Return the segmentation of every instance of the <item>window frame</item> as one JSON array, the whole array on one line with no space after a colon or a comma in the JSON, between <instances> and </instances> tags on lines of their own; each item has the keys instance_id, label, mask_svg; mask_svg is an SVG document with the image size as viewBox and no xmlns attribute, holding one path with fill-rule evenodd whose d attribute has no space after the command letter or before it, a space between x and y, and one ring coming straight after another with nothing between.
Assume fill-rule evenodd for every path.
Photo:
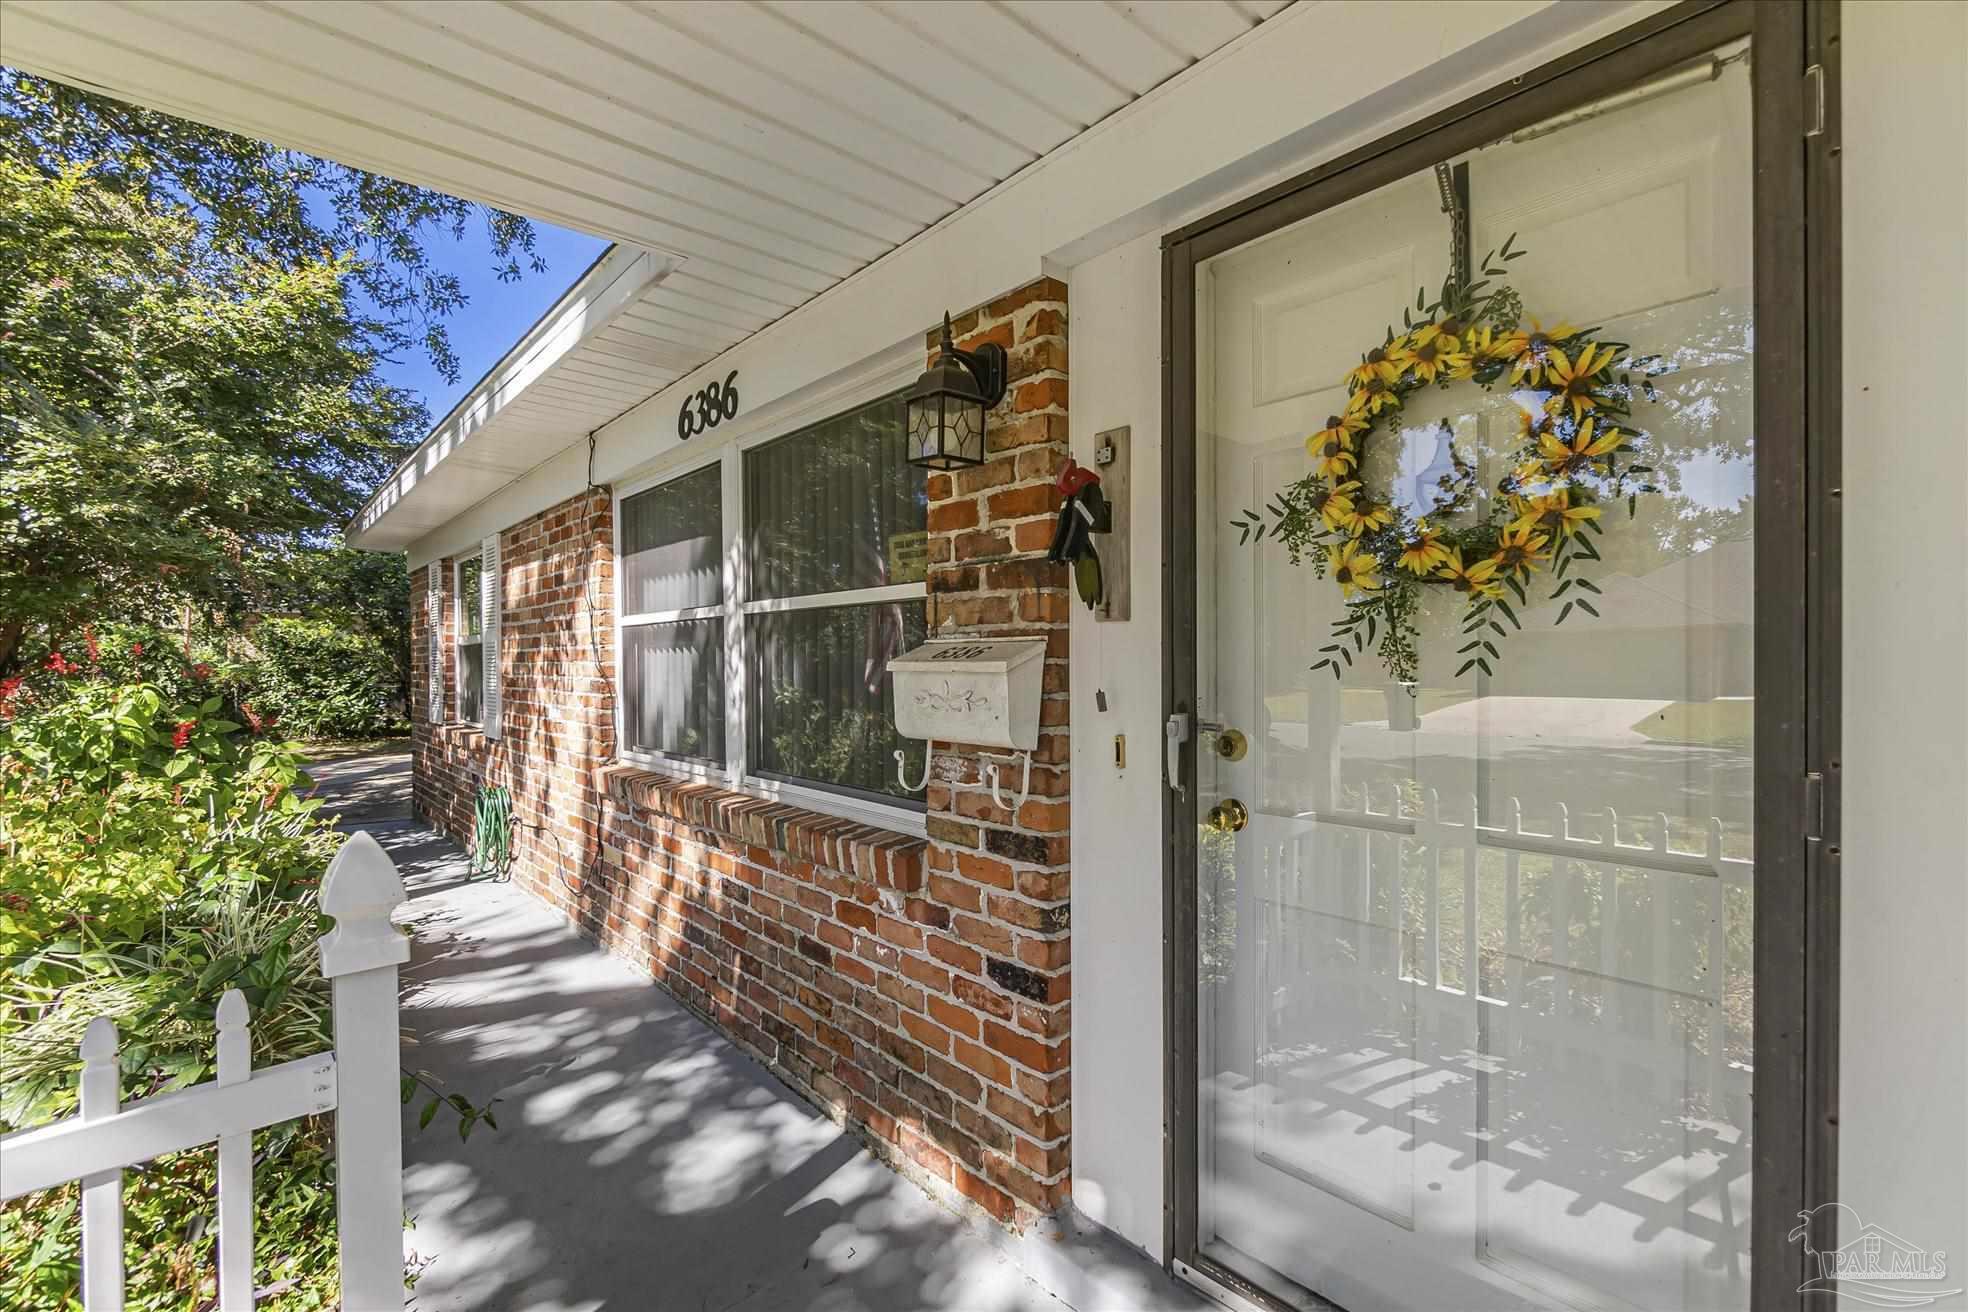
<instances>
[{"instance_id":1,"label":"window frame","mask_svg":"<svg viewBox=\"0 0 1968 1312\"><path fill-rule=\"evenodd\" d=\"M751 760L750 617L763 613L851 606L893 601L928 603L928 581L752 601L745 547L744 460L747 452L881 400L908 385L920 371L923 349L913 345L885 354L873 370L835 386L816 389L790 403L776 403L724 426L714 447L679 443L630 477L618 481L613 491L613 604L618 686L613 702L617 754L623 760L654 771L918 837L926 835L925 807L877 801L863 794L753 771ZM724 620L724 762L627 746L624 698L618 693L625 629L692 618ZM721 470L722 601L714 606L624 615L625 570L621 568L623 501L716 464Z\"/></svg>"},{"instance_id":2,"label":"window frame","mask_svg":"<svg viewBox=\"0 0 1968 1312\"><path fill-rule=\"evenodd\" d=\"M484 683L484 634L482 628L477 641L467 641L471 617L467 609L463 583L466 564L477 563L480 567L480 604L482 617L484 580L483 575L483 549L458 556L452 563L452 581L454 632L450 646L453 676L456 692L453 702L453 723L483 728L485 706ZM480 652L478 696L476 700L478 715L474 718L465 716L465 667L462 651L469 646L477 646Z\"/></svg>"}]
</instances>

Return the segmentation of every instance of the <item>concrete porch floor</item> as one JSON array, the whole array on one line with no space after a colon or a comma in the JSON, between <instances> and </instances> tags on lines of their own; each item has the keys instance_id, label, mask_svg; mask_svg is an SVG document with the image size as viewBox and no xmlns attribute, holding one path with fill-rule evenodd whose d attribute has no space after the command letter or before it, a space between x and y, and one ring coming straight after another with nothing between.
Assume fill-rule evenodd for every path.
<instances>
[{"instance_id":1,"label":"concrete porch floor","mask_svg":"<svg viewBox=\"0 0 1968 1312\"><path fill-rule=\"evenodd\" d=\"M546 907L508 885L471 877L459 847L409 818L406 754L323 761L312 771L346 826L368 828L396 858L412 902L404 920L416 938L404 988L405 1060L479 1103L497 1097L498 1131L481 1128L462 1143L447 1112L419 1133L414 1103L405 1113L405 1197L416 1224L407 1242L427 1264L413 1294L417 1309L534 1312L704 1312L1081 1309L1085 1312L1189 1312L1217 1306L1174 1282L1143 1256L1097 1228L1016 1238L932 1200L634 969L604 955Z\"/></svg>"}]
</instances>

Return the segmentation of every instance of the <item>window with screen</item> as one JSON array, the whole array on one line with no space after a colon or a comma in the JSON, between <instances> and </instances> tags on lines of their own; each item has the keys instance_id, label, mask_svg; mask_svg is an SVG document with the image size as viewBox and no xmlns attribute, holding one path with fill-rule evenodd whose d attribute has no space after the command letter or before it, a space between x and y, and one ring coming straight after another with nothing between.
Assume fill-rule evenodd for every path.
<instances>
[{"instance_id":1,"label":"window with screen","mask_svg":"<svg viewBox=\"0 0 1968 1312\"><path fill-rule=\"evenodd\" d=\"M482 592L482 559L476 555L459 561L456 593L458 600L456 659L458 679L458 712L460 720L474 725L483 720L484 655Z\"/></svg>"},{"instance_id":2,"label":"window with screen","mask_svg":"<svg viewBox=\"0 0 1968 1312\"><path fill-rule=\"evenodd\" d=\"M899 786L893 754L899 748L919 762L923 744L895 733L889 661L923 640L925 625L926 473L906 461L905 404L892 395L744 453L744 538L751 589L747 610L748 757L752 774L821 788L915 804Z\"/></svg>"},{"instance_id":3,"label":"window with screen","mask_svg":"<svg viewBox=\"0 0 1968 1312\"><path fill-rule=\"evenodd\" d=\"M828 796L842 798L848 815L864 804L920 811L921 803L898 783L895 750L919 779L925 744L895 734L889 662L925 637L927 474L906 462L903 401L895 394L746 449L728 448L716 462L624 496L619 503L622 744L628 753L723 767L735 784L797 796L825 808Z\"/></svg>"}]
</instances>

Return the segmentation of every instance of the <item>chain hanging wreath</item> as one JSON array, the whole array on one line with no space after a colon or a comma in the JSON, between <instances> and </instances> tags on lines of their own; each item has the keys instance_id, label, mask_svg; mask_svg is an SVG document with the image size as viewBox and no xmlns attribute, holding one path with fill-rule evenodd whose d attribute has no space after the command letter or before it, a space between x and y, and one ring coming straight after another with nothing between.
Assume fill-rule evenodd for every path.
<instances>
[{"instance_id":1,"label":"chain hanging wreath","mask_svg":"<svg viewBox=\"0 0 1968 1312\"><path fill-rule=\"evenodd\" d=\"M1244 544L1271 538L1285 546L1294 565L1310 558L1318 574L1338 584L1347 608L1313 667L1339 676L1371 645L1395 682L1417 683L1417 608L1424 585L1448 588L1465 597L1458 677L1475 668L1492 675L1499 641L1523 626L1508 596L1527 606L1534 573L1548 569L1561 624L1575 608L1597 618L1589 567L1602 559L1592 539L1603 532L1601 502L1626 501L1631 518L1640 495L1658 492L1648 466L1631 462L1636 434L1630 430L1634 372L1647 399L1656 399L1650 379L1661 371L1658 357L1633 357L1627 343L1595 340L1597 330L1523 323L1521 298L1507 285L1505 263L1523 256L1512 236L1482 259L1481 279L1462 286L1451 276L1432 305L1423 288L1397 334L1393 330L1346 375L1347 402L1306 444L1313 471L1280 490L1262 514L1247 508L1234 521ZM1365 487L1360 476L1368 446L1383 420L1399 414L1406 399L1426 387L1446 388L1468 380L1490 391L1500 380L1533 402L1521 404L1519 443L1512 464L1479 519L1454 527L1443 521L1475 507L1478 475L1473 462L1446 440L1451 468L1436 479L1426 507L1404 507L1385 489Z\"/></svg>"}]
</instances>

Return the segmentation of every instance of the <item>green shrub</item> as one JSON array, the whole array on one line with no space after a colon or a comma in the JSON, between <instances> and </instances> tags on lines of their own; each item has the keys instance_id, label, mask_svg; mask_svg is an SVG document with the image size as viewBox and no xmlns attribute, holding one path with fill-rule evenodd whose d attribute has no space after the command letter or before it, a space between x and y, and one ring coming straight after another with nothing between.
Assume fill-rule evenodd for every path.
<instances>
[{"instance_id":1,"label":"green shrub","mask_svg":"<svg viewBox=\"0 0 1968 1312\"><path fill-rule=\"evenodd\" d=\"M90 1018L108 1015L119 1028L124 1099L148 1097L213 1077L216 1006L226 989L239 987L250 1005L254 1065L268 1066L332 1048L331 988L317 969L318 884L339 841L307 796L296 744L263 739L224 717L221 697L175 702L154 684L119 685L66 676L45 695L10 699L11 720L0 727L0 1134L72 1113L81 1037ZM338 1297L331 1123L317 1116L256 1134L256 1285L284 1289L267 1307L330 1308ZM148 1312L209 1308L215 1287L214 1157L208 1149L177 1154L125 1172L128 1307ZM0 1206L0 1308L78 1309L80 1216L73 1184ZM490 1111L443 1094L465 1134ZM441 1096L422 1075L405 1076L406 1102L420 1083L432 1094L427 1123Z\"/></svg>"},{"instance_id":2,"label":"green shrub","mask_svg":"<svg viewBox=\"0 0 1968 1312\"><path fill-rule=\"evenodd\" d=\"M399 681L394 663L383 643L323 620L272 619L262 622L251 635L258 659L237 673L236 693L243 707L279 726L283 734L309 739L374 737L404 731L405 723L392 704Z\"/></svg>"},{"instance_id":3,"label":"green shrub","mask_svg":"<svg viewBox=\"0 0 1968 1312\"><path fill-rule=\"evenodd\" d=\"M295 787L306 784L292 745L257 739L221 716L222 699L174 703L154 684L75 683L63 696L16 718L0 734L0 1040L7 1078L0 1092L0 1132L43 1122L72 1112L81 1033L92 1016L108 1015L119 1025L124 1097L150 1096L212 1077L215 1006L226 988L239 987L252 1005L254 1064L272 1064L330 1047L329 990L311 962L322 925L314 895L336 838ZM327 1306L335 1295L332 1148L326 1124L315 1120L264 1132L258 1185L263 1281L296 1279L287 1307ZM213 1163L207 1151L182 1153L127 1176L132 1308L197 1307L212 1282ZM80 1236L73 1184L0 1209L0 1306L43 1308L74 1307Z\"/></svg>"}]
</instances>

